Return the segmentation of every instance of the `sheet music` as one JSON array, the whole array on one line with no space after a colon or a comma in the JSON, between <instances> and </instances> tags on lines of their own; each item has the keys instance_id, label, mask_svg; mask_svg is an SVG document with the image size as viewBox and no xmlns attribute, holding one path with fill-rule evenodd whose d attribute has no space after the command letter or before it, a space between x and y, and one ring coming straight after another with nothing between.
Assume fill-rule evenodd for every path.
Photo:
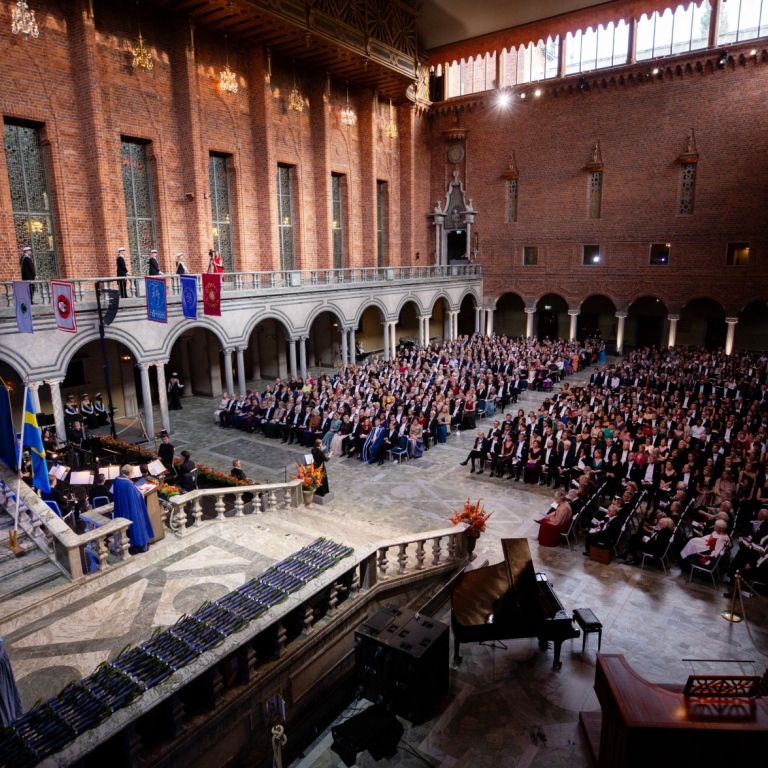
<instances>
[{"instance_id":1,"label":"sheet music","mask_svg":"<svg viewBox=\"0 0 768 768\"><path fill-rule=\"evenodd\" d=\"M120 473L120 465L108 465L100 468L99 473L104 475L106 480L113 480L117 478Z\"/></svg>"},{"instance_id":2,"label":"sheet music","mask_svg":"<svg viewBox=\"0 0 768 768\"><path fill-rule=\"evenodd\" d=\"M163 463L159 460L154 460L148 464L148 470L151 475L156 476L163 474L167 471Z\"/></svg>"},{"instance_id":3,"label":"sheet music","mask_svg":"<svg viewBox=\"0 0 768 768\"><path fill-rule=\"evenodd\" d=\"M88 485L93 484L94 478L93 473L89 471L73 471L70 475L70 485Z\"/></svg>"},{"instance_id":4,"label":"sheet music","mask_svg":"<svg viewBox=\"0 0 768 768\"><path fill-rule=\"evenodd\" d=\"M70 467L62 465L56 465L50 469L49 474L55 477L60 481L63 481L66 476L70 471Z\"/></svg>"}]
</instances>

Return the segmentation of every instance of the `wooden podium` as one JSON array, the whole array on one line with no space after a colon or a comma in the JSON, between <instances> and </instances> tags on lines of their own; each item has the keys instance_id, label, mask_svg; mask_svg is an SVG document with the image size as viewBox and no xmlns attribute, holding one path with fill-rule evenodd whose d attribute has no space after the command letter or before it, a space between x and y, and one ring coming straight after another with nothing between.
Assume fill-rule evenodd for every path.
<instances>
[{"instance_id":1,"label":"wooden podium","mask_svg":"<svg viewBox=\"0 0 768 768\"><path fill-rule=\"evenodd\" d=\"M696 695L683 693L683 687L649 683L632 670L622 655L598 654L595 681L595 688L602 712L580 712L580 718L598 768L621 766L625 768L679 768L683 766L725 766L743 761L748 754L764 756L768 737L768 700L754 694L754 678L711 676L711 694L700 693L708 682L705 678Z\"/></svg>"},{"instance_id":2,"label":"wooden podium","mask_svg":"<svg viewBox=\"0 0 768 768\"><path fill-rule=\"evenodd\" d=\"M153 531L153 536L149 542L150 545L165 538L165 534L162 513L162 509L158 499L157 486L149 484L139 487L145 499L149 516Z\"/></svg>"}]
</instances>

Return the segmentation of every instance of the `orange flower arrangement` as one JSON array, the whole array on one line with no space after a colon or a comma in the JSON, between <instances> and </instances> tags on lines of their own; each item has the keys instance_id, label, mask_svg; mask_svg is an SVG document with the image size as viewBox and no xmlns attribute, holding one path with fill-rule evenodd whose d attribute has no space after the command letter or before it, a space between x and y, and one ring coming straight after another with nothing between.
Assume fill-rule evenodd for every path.
<instances>
[{"instance_id":1,"label":"orange flower arrangement","mask_svg":"<svg viewBox=\"0 0 768 768\"><path fill-rule=\"evenodd\" d=\"M455 525L462 523L467 524L466 535L471 538L478 538L486 529L486 523L492 513L487 513L481 503L481 498L473 505L468 498L464 505L463 509L455 512L450 521Z\"/></svg>"},{"instance_id":2,"label":"orange flower arrangement","mask_svg":"<svg viewBox=\"0 0 768 768\"><path fill-rule=\"evenodd\" d=\"M324 477L322 468L317 468L313 463L305 466L297 464L297 476L291 476L291 479L302 479L302 486L304 489L314 491L318 489L322 483Z\"/></svg>"}]
</instances>

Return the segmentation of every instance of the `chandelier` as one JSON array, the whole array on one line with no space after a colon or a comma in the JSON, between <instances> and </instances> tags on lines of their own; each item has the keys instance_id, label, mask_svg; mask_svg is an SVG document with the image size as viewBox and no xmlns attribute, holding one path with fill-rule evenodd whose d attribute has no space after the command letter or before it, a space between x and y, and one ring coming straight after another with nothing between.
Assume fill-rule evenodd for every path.
<instances>
[{"instance_id":1,"label":"chandelier","mask_svg":"<svg viewBox=\"0 0 768 768\"><path fill-rule=\"evenodd\" d=\"M289 96L288 109L297 112L302 113L304 106L303 99L298 89L296 81L295 62L294 63L294 84Z\"/></svg>"},{"instance_id":2,"label":"chandelier","mask_svg":"<svg viewBox=\"0 0 768 768\"><path fill-rule=\"evenodd\" d=\"M393 140L398 138L398 130L393 118L393 109L391 100L390 98L389 109L389 121L385 127L385 131L386 137Z\"/></svg>"},{"instance_id":3,"label":"chandelier","mask_svg":"<svg viewBox=\"0 0 768 768\"><path fill-rule=\"evenodd\" d=\"M356 123L356 115L349 102L349 96L348 83L347 81L346 96L346 106L341 112L341 124L352 128Z\"/></svg>"},{"instance_id":4,"label":"chandelier","mask_svg":"<svg viewBox=\"0 0 768 768\"><path fill-rule=\"evenodd\" d=\"M133 60L132 65L134 69L143 69L149 71L153 70L153 62L151 52L148 47L145 46L142 34L140 31L137 44L132 48Z\"/></svg>"},{"instance_id":5,"label":"chandelier","mask_svg":"<svg viewBox=\"0 0 768 768\"><path fill-rule=\"evenodd\" d=\"M228 59L228 47L226 35L225 34L226 57L226 68L220 72L220 90L225 93L237 93L239 88L236 73L230 70Z\"/></svg>"},{"instance_id":6,"label":"chandelier","mask_svg":"<svg viewBox=\"0 0 768 768\"><path fill-rule=\"evenodd\" d=\"M18 0L15 7L12 10L12 34L21 34L35 38L39 38L39 29L35 17L35 12L29 9L27 2L24 0Z\"/></svg>"}]
</instances>

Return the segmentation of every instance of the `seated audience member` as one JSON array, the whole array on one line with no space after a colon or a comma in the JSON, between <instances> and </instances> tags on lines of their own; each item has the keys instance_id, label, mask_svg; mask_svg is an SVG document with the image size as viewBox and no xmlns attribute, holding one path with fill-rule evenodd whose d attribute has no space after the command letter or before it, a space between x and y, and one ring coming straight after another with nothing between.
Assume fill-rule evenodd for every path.
<instances>
[{"instance_id":1,"label":"seated audience member","mask_svg":"<svg viewBox=\"0 0 768 768\"><path fill-rule=\"evenodd\" d=\"M648 554L655 558L661 558L666 551L675 529L675 522L670 518L660 514L653 526L643 525L629 540L625 551L622 556L627 565L642 560L642 554Z\"/></svg>"},{"instance_id":2,"label":"seated audience member","mask_svg":"<svg viewBox=\"0 0 768 768\"><path fill-rule=\"evenodd\" d=\"M584 555L589 555L590 547L594 546L603 549L608 549L614 546L617 542L620 535L623 523L621 519L618 515L619 510L616 504L609 505L605 519L600 522L591 529L585 538L585 548Z\"/></svg>"},{"instance_id":3,"label":"seated audience member","mask_svg":"<svg viewBox=\"0 0 768 768\"><path fill-rule=\"evenodd\" d=\"M539 526L538 543L543 546L553 547L558 546L561 534L568 530L573 516L572 510L564 491L558 490L555 494L556 507L539 521Z\"/></svg>"},{"instance_id":4,"label":"seated audience member","mask_svg":"<svg viewBox=\"0 0 768 768\"><path fill-rule=\"evenodd\" d=\"M692 564L700 564L708 566L723 552L729 540L727 532L727 523L722 520L715 520L713 532L707 536L694 537L689 540L680 552L679 559L681 568L686 571L690 571Z\"/></svg>"},{"instance_id":5,"label":"seated audience member","mask_svg":"<svg viewBox=\"0 0 768 768\"><path fill-rule=\"evenodd\" d=\"M485 465L486 455L488 451L488 441L485 437L484 433L481 429L478 434L470 451L466 459L459 463L464 467L471 461L471 468L470 473L475 473L476 469L475 464L476 460L479 461L480 469L479 474L483 474Z\"/></svg>"}]
</instances>

